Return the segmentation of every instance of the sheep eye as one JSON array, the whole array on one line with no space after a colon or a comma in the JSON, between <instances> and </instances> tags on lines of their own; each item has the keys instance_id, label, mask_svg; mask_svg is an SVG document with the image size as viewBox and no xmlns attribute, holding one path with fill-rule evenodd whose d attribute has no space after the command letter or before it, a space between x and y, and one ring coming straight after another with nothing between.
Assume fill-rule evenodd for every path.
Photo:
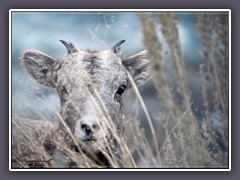
<instances>
[{"instance_id":1,"label":"sheep eye","mask_svg":"<svg viewBox=\"0 0 240 180\"><path fill-rule=\"evenodd\" d=\"M126 88L126 86L124 85L120 85L118 89L115 94L115 97L114 97L117 102L121 102L122 98L122 96Z\"/></svg>"},{"instance_id":2,"label":"sheep eye","mask_svg":"<svg viewBox=\"0 0 240 180\"><path fill-rule=\"evenodd\" d=\"M126 86L125 85L121 85L121 87L120 85L116 93L117 94L121 96L122 96L123 92L124 93Z\"/></svg>"},{"instance_id":3,"label":"sheep eye","mask_svg":"<svg viewBox=\"0 0 240 180\"><path fill-rule=\"evenodd\" d=\"M65 87L63 86L61 90L61 95L63 95L67 93L68 93Z\"/></svg>"},{"instance_id":4,"label":"sheep eye","mask_svg":"<svg viewBox=\"0 0 240 180\"><path fill-rule=\"evenodd\" d=\"M63 85L60 91L60 96L63 101L66 101L67 100L69 95L68 92L64 86Z\"/></svg>"}]
</instances>

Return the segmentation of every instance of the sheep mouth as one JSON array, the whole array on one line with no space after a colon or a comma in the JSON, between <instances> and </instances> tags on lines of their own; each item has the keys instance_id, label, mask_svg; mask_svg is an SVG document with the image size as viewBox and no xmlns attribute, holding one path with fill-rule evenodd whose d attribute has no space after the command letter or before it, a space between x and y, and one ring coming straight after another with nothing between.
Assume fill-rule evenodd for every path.
<instances>
[{"instance_id":1,"label":"sheep mouth","mask_svg":"<svg viewBox=\"0 0 240 180\"><path fill-rule=\"evenodd\" d=\"M93 137L92 137L90 138L89 138L82 140L83 142L88 143L92 143L97 142L97 139Z\"/></svg>"}]
</instances>

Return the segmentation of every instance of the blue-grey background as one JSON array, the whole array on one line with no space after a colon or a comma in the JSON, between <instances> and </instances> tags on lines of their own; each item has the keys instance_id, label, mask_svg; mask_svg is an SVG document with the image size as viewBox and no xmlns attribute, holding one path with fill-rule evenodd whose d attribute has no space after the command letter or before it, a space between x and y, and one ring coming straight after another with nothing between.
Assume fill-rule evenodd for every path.
<instances>
[{"instance_id":1,"label":"blue-grey background","mask_svg":"<svg viewBox=\"0 0 240 180\"><path fill-rule=\"evenodd\" d=\"M56 93L52 88L44 86L36 82L21 68L19 58L24 51L28 49L35 49L41 51L59 59L67 54L65 47L58 41L61 39L72 42L77 48L87 48L101 50L111 48L114 44L123 39L127 40L122 46L122 51L125 56L130 56L144 49L143 42L143 37L140 20L138 14L134 12L42 12L12 12L12 117L24 117L36 119L54 119L58 110L60 103ZM196 14L186 13L177 13L180 41L184 60L186 64L186 69L188 82L193 94L193 111L200 116L199 110L201 107L201 96L198 70L199 64L204 63L204 61L201 57L199 52L202 48L202 44L200 38L197 28ZM161 110L161 104L156 91L150 80L149 82L139 88L149 112L152 118ZM164 61L167 68L169 65L169 57L168 48L159 30L160 27L155 12L152 16L156 22L156 28L160 40L163 45ZM133 104L131 108L127 108L128 111L137 111L142 115L143 125L145 116L135 103L134 93L129 91L126 106Z\"/></svg>"}]
</instances>

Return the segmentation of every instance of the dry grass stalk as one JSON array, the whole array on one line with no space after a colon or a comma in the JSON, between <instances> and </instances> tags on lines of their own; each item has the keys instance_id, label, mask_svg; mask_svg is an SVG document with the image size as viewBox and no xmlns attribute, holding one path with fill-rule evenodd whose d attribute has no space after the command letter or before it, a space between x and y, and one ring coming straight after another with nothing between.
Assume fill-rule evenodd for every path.
<instances>
[{"instance_id":1,"label":"dry grass stalk","mask_svg":"<svg viewBox=\"0 0 240 180\"><path fill-rule=\"evenodd\" d=\"M228 31L229 24L228 23L228 14L224 13L207 13L198 15L198 25L201 37L204 45L203 54L206 61L206 70L200 74L205 74L204 79L209 82L210 86L210 90L208 94L208 99L204 98L205 104L213 104L214 110L214 114L220 123L221 124L220 128L216 131L212 129L213 117L207 117L207 123L212 125L208 127L208 133L205 133L205 138L208 139L208 146L215 150L212 152L212 157L217 165L226 166L227 162L228 155L224 152L216 141L219 141L219 137L227 150L228 146L228 127L229 105L228 99L229 95L229 89L228 91L229 83L229 64L229 57L228 53L229 51L228 42L229 38ZM206 114L209 114L210 109L206 109ZM211 136L206 138L206 134ZM213 97L213 101L211 101L211 97Z\"/></svg>"}]
</instances>

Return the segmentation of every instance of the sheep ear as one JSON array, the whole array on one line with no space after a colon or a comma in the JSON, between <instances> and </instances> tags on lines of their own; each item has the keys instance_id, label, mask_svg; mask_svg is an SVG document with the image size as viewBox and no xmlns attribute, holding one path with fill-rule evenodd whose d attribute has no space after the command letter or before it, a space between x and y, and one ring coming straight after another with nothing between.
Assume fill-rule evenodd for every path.
<instances>
[{"instance_id":1,"label":"sheep ear","mask_svg":"<svg viewBox=\"0 0 240 180\"><path fill-rule=\"evenodd\" d=\"M121 41L114 45L112 49L111 49L116 55L120 50L121 43L122 45L125 41L126 40L121 40Z\"/></svg>"},{"instance_id":2,"label":"sheep ear","mask_svg":"<svg viewBox=\"0 0 240 180\"><path fill-rule=\"evenodd\" d=\"M31 50L26 52L25 52L21 58L21 63L22 65L31 76L40 83L45 85L55 87L55 83L54 83L51 71L52 71L54 64L55 60L51 57L46 54L43 53L35 50Z\"/></svg>"},{"instance_id":3,"label":"sheep ear","mask_svg":"<svg viewBox=\"0 0 240 180\"><path fill-rule=\"evenodd\" d=\"M140 85L144 83L146 81L151 77L151 72L150 63L148 59L147 58L147 51L143 51L126 59L122 61L123 65L124 65L131 75L136 84L136 85Z\"/></svg>"}]
</instances>

